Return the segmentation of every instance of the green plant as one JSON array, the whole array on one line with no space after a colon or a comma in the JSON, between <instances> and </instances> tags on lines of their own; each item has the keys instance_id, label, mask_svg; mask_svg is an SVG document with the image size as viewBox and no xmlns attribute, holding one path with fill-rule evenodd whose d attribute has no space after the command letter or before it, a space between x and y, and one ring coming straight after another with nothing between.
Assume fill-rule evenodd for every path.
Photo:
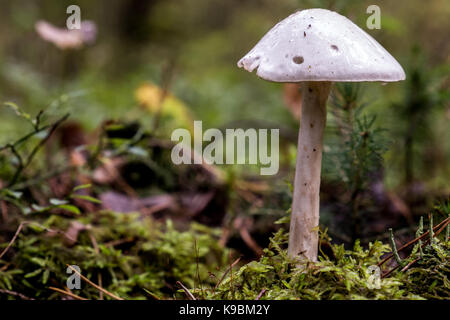
<instances>
[{"instance_id":1,"label":"green plant","mask_svg":"<svg viewBox=\"0 0 450 320\"><path fill-rule=\"evenodd\" d=\"M388 144L384 135L385 130L375 127L376 117L363 114L367 103L361 102L362 96L361 87L343 83L337 85L332 97L330 111L333 115L332 122L332 133L325 158L325 172L331 180L342 181L349 193L347 204L352 223L351 233L353 241L361 237L362 212L361 203L364 199L364 193L373 175L382 170L383 162L382 156L386 152Z\"/></svg>"}]
</instances>

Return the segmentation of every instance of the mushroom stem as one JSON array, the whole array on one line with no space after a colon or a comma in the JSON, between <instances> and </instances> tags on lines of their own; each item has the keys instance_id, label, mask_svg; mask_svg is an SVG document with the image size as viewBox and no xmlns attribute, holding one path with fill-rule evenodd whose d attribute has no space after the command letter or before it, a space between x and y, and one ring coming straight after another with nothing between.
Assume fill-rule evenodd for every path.
<instances>
[{"instance_id":1,"label":"mushroom stem","mask_svg":"<svg viewBox=\"0 0 450 320\"><path fill-rule=\"evenodd\" d=\"M298 142L298 149L294 185L292 210L290 228L288 252L290 257L296 257L300 256L302 260L317 261L318 245L319 203L319 199L322 153L324 128L326 124L326 102L330 93L331 82L304 82L302 85L303 94L302 109Z\"/></svg>"}]
</instances>

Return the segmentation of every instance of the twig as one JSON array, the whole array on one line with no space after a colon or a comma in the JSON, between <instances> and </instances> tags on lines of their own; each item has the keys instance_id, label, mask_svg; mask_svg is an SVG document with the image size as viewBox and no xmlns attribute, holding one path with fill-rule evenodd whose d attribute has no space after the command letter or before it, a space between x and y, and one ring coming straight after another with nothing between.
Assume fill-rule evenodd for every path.
<instances>
[{"instance_id":1,"label":"twig","mask_svg":"<svg viewBox=\"0 0 450 320\"><path fill-rule=\"evenodd\" d=\"M94 283L84 276L74 268L72 266L68 265L66 266L68 267L72 270L78 275L79 275L81 279L82 279L89 284L95 288L103 292L109 296L116 300L124 300L124 299L117 296L103 288Z\"/></svg>"},{"instance_id":2,"label":"twig","mask_svg":"<svg viewBox=\"0 0 450 320\"><path fill-rule=\"evenodd\" d=\"M399 264L381 276L384 278L390 275L393 271L397 270L400 266L402 266L403 265ZM446 224L442 224L440 228L435 232L435 236L439 235L450 222L449 220ZM418 256L420 257L416 259L411 262L400 271L405 271L410 268L409 267L422 258L422 256ZM427 245L431 242L431 239L430 238L424 242L420 247L420 250Z\"/></svg>"},{"instance_id":3,"label":"twig","mask_svg":"<svg viewBox=\"0 0 450 320\"><path fill-rule=\"evenodd\" d=\"M24 162L20 156L15 149L18 143L17 141L14 145L9 145L9 147L13 153L15 153L16 157L20 157L19 166L10 182L9 181L8 187L13 186L17 181L21 174L25 169L32 161L39 150L48 140L61 123L65 121L70 116L67 114L61 118L52 125L47 127L49 131L45 137L34 147L30 154ZM43 129L34 131L29 137L30 137L38 132L43 131ZM20 139L20 143L26 140Z\"/></svg>"},{"instance_id":4,"label":"twig","mask_svg":"<svg viewBox=\"0 0 450 320\"><path fill-rule=\"evenodd\" d=\"M448 224L446 228L446 238L445 236L446 242L450 237L450 224ZM449 214L449 218L450 220L450 216Z\"/></svg>"},{"instance_id":5,"label":"twig","mask_svg":"<svg viewBox=\"0 0 450 320\"><path fill-rule=\"evenodd\" d=\"M3 257L13 244L18 236L20 232L25 224L29 224L31 222L27 221L23 221L25 222L20 223L19 227L17 229L15 234L11 240L10 241L6 248L0 253L0 259Z\"/></svg>"},{"instance_id":6,"label":"twig","mask_svg":"<svg viewBox=\"0 0 450 320\"><path fill-rule=\"evenodd\" d=\"M11 295L16 296L22 299L23 300L35 300L35 299L28 297L20 293L4 289L0 289L0 293L8 294Z\"/></svg>"},{"instance_id":7,"label":"twig","mask_svg":"<svg viewBox=\"0 0 450 320\"><path fill-rule=\"evenodd\" d=\"M56 169L52 171L39 177L36 177L20 183L18 183L11 187L10 189L15 190L25 189L25 188L33 186L37 184L41 184L43 182L47 180L63 173L72 168L72 166L68 165L69 166L64 166L60 168Z\"/></svg>"},{"instance_id":8,"label":"twig","mask_svg":"<svg viewBox=\"0 0 450 320\"><path fill-rule=\"evenodd\" d=\"M436 231L434 236L436 237L437 236L447 227L450 225L450 218L448 218L448 221L444 224Z\"/></svg>"},{"instance_id":9,"label":"twig","mask_svg":"<svg viewBox=\"0 0 450 320\"><path fill-rule=\"evenodd\" d=\"M397 270L400 266L401 265L397 265L397 266L391 269L380 277L383 278L384 278L389 276L393 271Z\"/></svg>"},{"instance_id":10,"label":"twig","mask_svg":"<svg viewBox=\"0 0 450 320\"><path fill-rule=\"evenodd\" d=\"M50 289L57 292L71 297L78 300L88 300L88 299L81 297L68 291L63 290L58 288L53 287L49 287L49 289Z\"/></svg>"},{"instance_id":11,"label":"twig","mask_svg":"<svg viewBox=\"0 0 450 320\"><path fill-rule=\"evenodd\" d=\"M403 268L402 267L401 272L403 272L410 268L411 266L419 260L422 258L420 257L419 257L415 259L409 263Z\"/></svg>"},{"instance_id":12,"label":"twig","mask_svg":"<svg viewBox=\"0 0 450 320\"><path fill-rule=\"evenodd\" d=\"M216 285L213 290L213 294L215 291L221 283L225 278L226 276L230 271L241 259L241 257L240 257L234 261L227 270L222 276Z\"/></svg>"},{"instance_id":13,"label":"twig","mask_svg":"<svg viewBox=\"0 0 450 320\"><path fill-rule=\"evenodd\" d=\"M430 231L427 231L418 238L412 240L401 247L397 250L399 252L414 244L420 240L421 240L427 236L428 236L429 232ZM449 225L450 221L450 218L447 218L433 228L434 230L438 230L438 228ZM388 256L378 263L378 267L382 265L393 257L393 253L392 253L388 255Z\"/></svg>"},{"instance_id":14,"label":"twig","mask_svg":"<svg viewBox=\"0 0 450 320\"><path fill-rule=\"evenodd\" d=\"M197 300L187 288L179 281L177 281L177 283L184 291L190 300Z\"/></svg>"},{"instance_id":15,"label":"twig","mask_svg":"<svg viewBox=\"0 0 450 320\"><path fill-rule=\"evenodd\" d=\"M148 294L152 299L156 300L160 300L160 298L145 288L142 288L146 294Z\"/></svg>"},{"instance_id":16,"label":"twig","mask_svg":"<svg viewBox=\"0 0 450 320\"><path fill-rule=\"evenodd\" d=\"M63 232L59 230L50 229L37 223L30 221L22 221L16 231L15 235L13 237L10 241L6 248L0 253L0 259L3 257L13 244L16 240L23 227L28 224L33 224L38 226L48 232L52 232L60 234L65 232ZM69 237L70 240L74 240L73 239Z\"/></svg>"},{"instance_id":17,"label":"twig","mask_svg":"<svg viewBox=\"0 0 450 320\"><path fill-rule=\"evenodd\" d=\"M249 223L252 223L252 220L245 220L241 217L238 217L235 221L234 225L239 231L239 233L242 239L245 243L257 256L261 256L263 254L263 250L262 249L252 237L249 231L248 227Z\"/></svg>"},{"instance_id":18,"label":"twig","mask_svg":"<svg viewBox=\"0 0 450 320\"><path fill-rule=\"evenodd\" d=\"M260 300L261 297L265 294L267 290L266 289L262 289L260 293L258 295L255 300Z\"/></svg>"},{"instance_id":19,"label":"twig","mask_svg":"<svg viewBox=\"0 0 450 320\"><path fill-rule=\"evenodd\" d=\"M108 247L114 247L118 245L120 245L126 243L135 241L135 239L134 237L130 237L128 238L115 240L104 243L105 246Z\"/></svg>"}]
</instances>

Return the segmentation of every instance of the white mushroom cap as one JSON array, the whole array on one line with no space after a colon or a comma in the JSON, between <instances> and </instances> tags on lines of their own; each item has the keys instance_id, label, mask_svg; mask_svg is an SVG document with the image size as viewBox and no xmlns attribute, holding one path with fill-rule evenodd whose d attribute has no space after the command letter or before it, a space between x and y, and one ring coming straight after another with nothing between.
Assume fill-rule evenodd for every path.
<instances>
[{"instance_id":1,"label":"white mushroom cap","mask_svg":"<svg viewBox=\"0 0 450 320\"><path fill-rule=\"evenodd\" d=\"M350 82L373 81L393 82L406 79L404 71L398 62L375 40L368 34L347 18L337 13L323 9L309 9L294 13L273 27L259 42L251 51L238 62L238 66L242 67L251 72L257 69L257 75L266 80L278 82L325 81Z\"/></svg>"}]
</instances>

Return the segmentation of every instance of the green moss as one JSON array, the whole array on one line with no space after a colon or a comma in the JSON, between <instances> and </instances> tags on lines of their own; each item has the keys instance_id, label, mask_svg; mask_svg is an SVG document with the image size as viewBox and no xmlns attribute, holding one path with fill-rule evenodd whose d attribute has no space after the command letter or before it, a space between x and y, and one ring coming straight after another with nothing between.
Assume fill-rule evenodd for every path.
<instances>
[{"instance_id":1,"label":"green moss","mask_svg":"<svg viewBox=\"0 0 450 320\"><path fill-rule=\"evenodd\" d=\"M398 272L391 276L381 279L373 272L382 255L391 251L390 247L378 241L369 244L368 248L364 249L356 242L353 250L345 250L343 246L332 245L334 259L322 256L317 263L297 266L295 262L288 259L286 251L282 248L287 244L287 234L280 230L273 238L269 247L265 249L264 254L259 261L252 262L242 267L234 275L227 278L208 298L215 299L255 299L260 293L264 291L263 299L425 299L429 298L442 299L450 299L449 272L449 242L440 242L436 238L436 244L426 247L424 256L415 267L411 268L404 273Z\"/></svg>"},{"instance_id":2,"label":"green moss","mask_svg":"<svg viewBox=\"0 0 450 320\"><path fill-rule=\"evenodd\" d=\"M391 252L391 247L376 240L364 249L357 240L352 250L346 250L343 245L330 245L326 236L322 235L324 247L317 263L299 265L287 256L286 248L288 235L281 229L270 240L269 245L260 259L230 270L231 258L228 251L219 246L220 231L193 223L186 232L177 231L169 220L165 225L134 214L123 214L104 211L80 217L76 220L54 215L25 226L12 247L0 262L0 289L13 291L35 299L60 299L62 295L49 289L50 286L64 289L67 279L66 264L79 265L83 275L96 283L101 283L104 288L125 299L141 299L158 297L163 299L186 298L185 294L176 284L179 280L198 299L254 299L259 296L263 299L450 299L449 268L449 240L436 237L432 243L419 250L419 242L408 258L402 260L402 266L407 266L416 259L422 257L405 271L394 271L387 277L381 278L377 276L377 265L384 254ZM83 281L81 290L72 291L83 298L98 299L100 292ZM74 227L74 223L81 227L75 244L70 244L67 239ZM14 299L13 295L0 293L1 298ZM0 248L6 248L6 242Z\"/></svg>"},{"instance_id":3,"label":"green moss","mask_svg":"<svg viewBox=\"0 0 450 320\"><path fill-rule=\"evenodd\" d=\"M127 299L142 299L148 296L145 290L159 297L170 298L184 296L177 292L176 282L181 281L185 286L192 287L198 285L198 277L206 285L214 284L208 272L224 264L227 256L226 251L218 245L218 231L193 223L186 232L176 231L170 221L163 225L154 222L148 218L142 218L138 215L102 212L77 220L85 225L86 230L80 232L76 244L71 246L66 243L68 232L56 235L54 230L69 230L73 220L57 216L51 216L40 225L32 224L25 227L8 253L0 262L0 289L12 290L33 298L44 299L60 299L61 295L49 289L50 286L64 288L69 274L66 273L67 264L79 266L83 275L97 283L101 274L102 286L109 291ZM99 298L99 291L83 282L81 290L72 290L76 294L86 298L95 299ZM0 248L6 247L6 242ZM92 239L96 242L97 250Z\"/></svg>"}]
</instances>

